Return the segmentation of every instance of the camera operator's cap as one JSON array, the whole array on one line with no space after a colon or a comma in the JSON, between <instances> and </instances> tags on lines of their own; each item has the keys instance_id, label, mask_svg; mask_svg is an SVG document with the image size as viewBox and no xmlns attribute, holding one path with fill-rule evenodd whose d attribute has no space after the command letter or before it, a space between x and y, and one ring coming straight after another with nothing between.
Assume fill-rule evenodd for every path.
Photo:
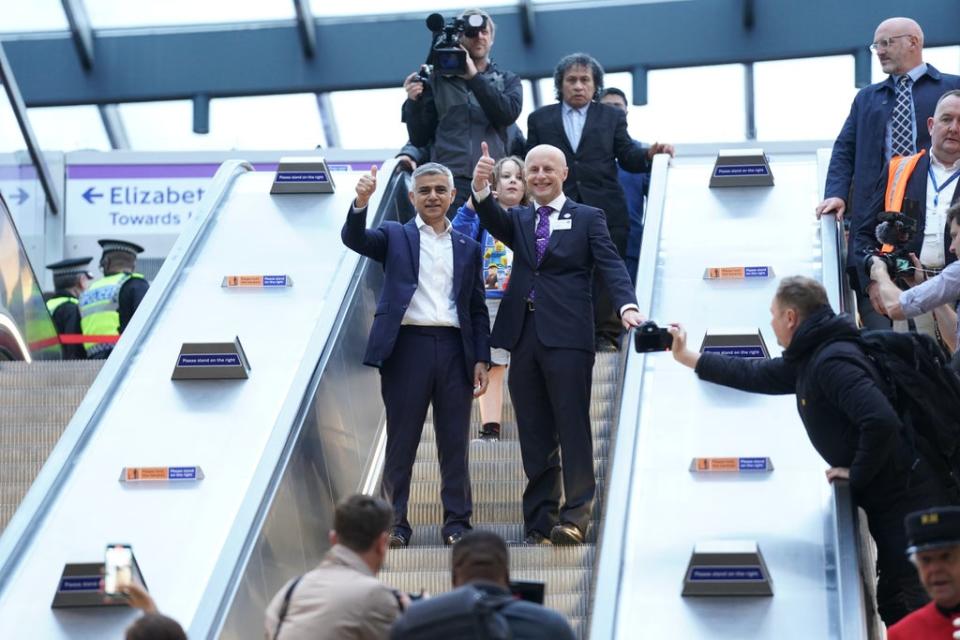
<instances>
[{"instance_id":1,"label":"camera operator's cap","mask_svg":"<svg viewBox=\"0 0 960 640\"><path fill-rule=\"evenodd\" d=\"M960 545L960 507L938 507L911 513L906 516L905 523L908 547L905 553L910 554L930 549L956 545Z\"/></svg>"},{"instance_id":2,"label":"camera operator's cap","mask_svg":"<svg viewBox=\"0 0 960 640\"><path fill-rule=\"evenodd\" d=\"M144 248L135 243L123 240L113 239L102 239L98 241L104 253L117 252L121 252L128 253L134 256L143 252Z\"/></svg>"},{"instance_id":3,"label":"camera operator's cap","mask_svg":"<svg viewBox=\"0 0 960 640\"><path fill-rule=\"evenodd\" d=\"M92 257L81 257L77 258L70 258L46 265L46 268L51 270L54 276L62 276L79 275L84 274L92 278L87 268L89 264L93 259Z\"/></svg>"}]
</instances>

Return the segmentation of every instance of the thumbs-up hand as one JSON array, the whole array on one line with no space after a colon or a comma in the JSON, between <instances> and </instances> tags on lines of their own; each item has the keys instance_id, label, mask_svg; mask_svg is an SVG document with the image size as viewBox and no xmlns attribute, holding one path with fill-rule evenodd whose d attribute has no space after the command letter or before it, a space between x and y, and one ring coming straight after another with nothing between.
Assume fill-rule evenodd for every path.
<instances>
[{"instance_id":1,"label":"thumbs-up hand","mask_svg":"<svg viewBox=\"0 0 960 640\"><path fill-rule=\"evenodd\" d=\"M361 209L366 207L370 198L376 190L376 185L377 165L372 165L369 173L362 176L358 182L356 188L357 197L354 202L354 207Z\"/></svg>"},{"instance_id":2,"label":"thumbs-up hand","mask_svg":"<svg viewBox=\"0 0 960 640\"><path fill-rule=\"evenodd\" d=\"M481 156L474 170L473 185L473 190L478 193L489 187L492 181L493 172L495 161L490 157L487 143L481 141Z\"/></svg>"}]
</instances>

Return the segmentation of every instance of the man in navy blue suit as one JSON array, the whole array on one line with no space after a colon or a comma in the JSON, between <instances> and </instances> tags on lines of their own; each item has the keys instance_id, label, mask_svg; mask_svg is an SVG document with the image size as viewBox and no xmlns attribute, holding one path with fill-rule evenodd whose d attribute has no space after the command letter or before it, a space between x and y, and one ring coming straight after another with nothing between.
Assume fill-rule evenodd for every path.
<instances>
[{"instance_id":1,"label":"man in navy blue suit","mask_svg":"<svg viewBox=\"0 0 960 640\"><path fill-rule=\"evenodd\" d=\"M595 494L591 425L589 412L595 342L591 285L594 268L600 273L627 329L642 323L630 279L607 230L604 211L571 201L562 191L567 169L563 151L547 144L532 148L525 159L525 173L532 204L505 211L489 196L494 162L483 143L482 156L474 171L473 197L482 226L514 251L513 273L495 322L491 344L511 351L511 368L508 383L515 409L523 464L528 483L523 498L526 543L578 544L584 541ZM561 507L561 479L565 501Z\"/></svg>"},{"instance_id":2,"label":"man in navy blue suit","mask_svg":"<svg viewBox=\"0 0 960 640\"><path fill-rule=\"evenodd\" d=\"M931 141L926 120L932 116L938 99L948 90L960 88L960 77L941 73L931 65L923 62L923 31L913 19L897 17L885 20L878 26L871 46L888 78L860 90L854 99L850 112L834 145L825 186L824 199L816 208L817 215L833 212L849 217L851 232L857 228L860 217L870 214L868 209L884 164L894 156L910 155L929 146ZM866 300L860 299L861 318L869 328L889 328L889 322L873 312ZM848 254L848 267L854 277L862 265L852 249Z\"/></svg>"},{"instance_id":3,"label":"man in navy blue suit","mask_svg":"<svg viewBox=\"0 0 960 640\"><path fill-rule=\"evenodd\" d=\"M445 545L455 544L471 526L472 500L468 468L468 438L472 398L486 391L489 360L489 321L481 272L481 248L477 242L453 230L445 215L455 195L453 176L445 166L431 162L415 169L414 186L409 195L418 215L406 223L386 222L376 229L366 229L367 203L376 189L376 167L360 179L356 188L357 195L341 233L345 246L384 265L385 280L369 337L364 363L380 368L382 396L386 411L387 441L382 490L394 509L394 524L390 541L391 547L407 547L412 531L407 515L411 475L428 407L432 404L441 475L441 499L445 516L441 533Z\"/></svg>"}]
</instances>

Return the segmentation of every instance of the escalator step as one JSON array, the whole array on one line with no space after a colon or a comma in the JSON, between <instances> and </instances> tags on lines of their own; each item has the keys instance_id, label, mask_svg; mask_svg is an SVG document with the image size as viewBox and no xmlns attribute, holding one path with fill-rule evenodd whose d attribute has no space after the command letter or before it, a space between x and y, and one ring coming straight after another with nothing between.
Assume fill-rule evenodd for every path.
<instances>
[{"instance_id":1,"label":"escalator step","mask_svg":"<svg viewBox=\"0 0 960 640\"><path fill-rule=\"evenodd\" d=\"M504 440L495 443L480 441L471 441L469 455L471 461L493 462L507 460L521 460L519 443L514 440ZM431 442L421 442L417 451L416 462L437 461L436 445ZM606 438L594 439L593 446L593 454L595 459L607 458L609 453L610 440Z\"/></svg>"},{"instance_id":2,"label":"escalator step","mask_svg":"<svg viewBox=\"0 0 960 640\"><path fill-rule=\"evenodd\" d=\"M605 418L591 420L591 427L594 438L609 438L611 429L611 420ZM517 440L517 425L514 419L501 422L501 440ZM426 421L421 434L421 442L435 442L436 439L433 421ZM472 439L478 437L481 425L479 421L473 421L470 426L470 435Z\"/></svg>"},{"instance_id":3,"label":"escalator step","mask_svg":"<svg viewBox=\"0 0 960 640\"><path fill-rule=\"evenodd\" d=\"M481 482L507 481L512 482L527 482L520 460L486 461L470 460L470 477L472 483ZM437 461L423 461L415 463L412 477L415 482L431 482L439 486L440 478L440 469ZM605 477L607 465L606 459L594 460L595 479L599 482Z\"/></svg>"},{"instance_id":4,"label":"escalator step","mask_svg":"<svg viewBox=\"0 0 960 640\"><path fill-rule=\"evenodd\" d=\"M512 523L503 523L481 522L475 519L473 523L476 530L492 531L497 534L509 544L518 544L522 542L525 534L524 528L520 520L523 517L518 514L518 519ZM441 543L441 524L413 524L413 533L411 539L411 546L435 545ZM594 543L596 539L597 523L590 523L587 528L586 535L586 543Z\"/></svg>"},{"instance_id":5,"label":"escalator step","mask_svg":"<svg viewBox=\"0 0 960 640\"><path fill-rule=\"evenodd\" d=\"M595 546L591 544L557 547L549 545L527 546L510 545L509 549L511 572L557 570L568 568L593 567L595 555ZM387 573L404 573L424 571L450 571L450 548L438 545L420 547L409 547L405 549L393 549L388 553L383 575Z\"/></svg>"},{"instance_id":6,"label":"escalator step","mask_svg":"<svg viewBox=\"0 0 960 640\"><path fill-rule=\"evenodd\" d=\"M474 527L483 528L489 523L521 523L523 519L521 501L523 485L517 485L512 487L508 486L501 492L505 499L498 501L478 500L476 488L474 491L473 514L471 522ZM408 518L412 526L419 526L437 525L442 522L443 512L439 497L439 487L434 487L429 494L430 500L422 502L409 502L408 507ZM591 518L597 523L602 511L602 501L598 490ZM416 541L418 545L439 543L439 537L426 540Z\"/></svg>"}]
</instances>

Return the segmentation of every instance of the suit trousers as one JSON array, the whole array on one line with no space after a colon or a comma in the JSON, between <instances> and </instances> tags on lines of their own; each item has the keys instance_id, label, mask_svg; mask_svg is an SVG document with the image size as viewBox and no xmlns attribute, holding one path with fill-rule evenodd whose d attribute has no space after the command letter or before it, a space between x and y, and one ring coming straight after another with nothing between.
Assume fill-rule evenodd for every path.
<instances>
[{"instance_id":1,"label":"suit trousers","mask_svg":"<svg viewBox=\"0 0 960 640\"><path fill-rule=\"evenodd\" d=\"M605 284L597 271L595 269L593 280L593 293L595 328L595 333L599 336L603 336L616 341L623 330L618 313L619 309L615 309ZM625 258L628 233L627 228L619 227L609 228L610 236L621 258ZM631 280L635 283L635 276L631 274Z\"/></svg>"},{"instance_id":2,"label":"suit trousers","mask_svg":"<svg viewBox=\"0 0 960 640\"><path fill-rule=\"evenodd\" d=\"M472 402L472 383L465 374L464 352L460 330L452 327L401 326L393 352L381 368L381 391L386 411L387 444L381 492L394 509L394 531L409 539L412 531L407 515L412 472L428 407L432 404L435 435L441 475L440 497L443 508L443 524L441 533L444 537L471 528L472 500L468 466L470 417Z\"/></svg>"},{"instance_id":3,"label":"suit trousers","mask_svg":"<svg viewBox=\"0 0 960 640\"><path fill-rule=\"evenodd\" d=\"M528 481L523 497L525 533L537 531L546 536L558 522L574 524L584 533L590 521L596 485L594 472L590 406L594 353L584 350L546 347L539 339L536 332L536 311L528 311L517 343L511 352L511 363L508 384L517 418L518 434L524 471ZM565 502L561 508L561 480Z\"/></svg>"}]
</instances>

